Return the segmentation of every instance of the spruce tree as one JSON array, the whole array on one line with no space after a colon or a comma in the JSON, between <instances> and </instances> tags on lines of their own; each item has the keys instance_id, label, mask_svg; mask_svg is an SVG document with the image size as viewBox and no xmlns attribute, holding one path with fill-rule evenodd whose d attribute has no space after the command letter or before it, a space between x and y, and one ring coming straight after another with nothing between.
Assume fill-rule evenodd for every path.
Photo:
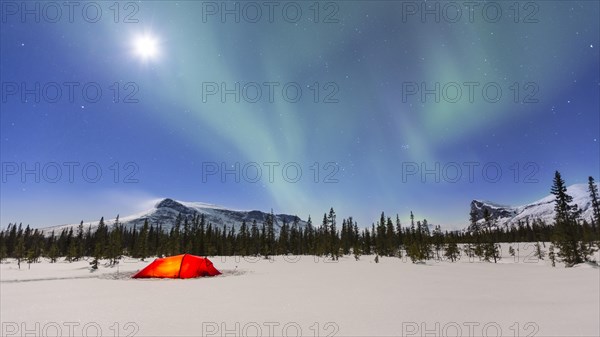
<instances>
[{"instance_id":1,"label":"spruce tree","mask_svg":"<svg viewBox=\"0 0 600 337\"><path fill-rule=\"evenodd\" d=\"M352 252L356 261L358 261L360 258L362 251L361 246L360 248L360 243L358 239L356 239L353 243Z\"/></svg>"},{"instance_id":2,"label":"spruce tree","mask_svg":"<svg viewBox=\"0 0 600 337\"><path fill-rule=\"evenodd\" d=\"M68 262L72 262L75 260L76 250L74 249L75 243L73 237L73 229L71 226L67 232L66 238L65 240L66 259Z\"/></svg>"},{"instance_id":3,"label":"spruce tree","mask_svg":"<svg viewBox=\"0 0 600 337\"><path fill-rule=\"evenodd\" d=\"M85 252L84 232L83 227L83 221L81 221L79 225L77 230L76 241L76 252L74 255L75 259L78 260L82 258L84 256Z\"/></svg>"},{"instance_id":4,"label":"spruce tree","mask_svg":"<svg viewBox=\"0 0 600 337\"><path fill-rule=\"evenodd\" d=\"M585 260L582 254L579 240L577 220L579 216L579 212L576 205L571 205L572 197L567 194L567 189L564 181L557 170L554 177L551 193L555 196L555 218L554 245L559 249L557 256L564 262L566 267L571 267L576 264L581 263Z\"/></svg>"},{"instance_id":5,"label":"spruce tree","mask_svg":"<svg viewBox=\"0 0 600 337\"><path fill-rule=\"evenodd\" d=\"M118 263L121 258L122 252L122 228L119 222L119 215L117 215L112 231L110 232L109 249L109 253L108 257L110 260L110 264L113 265L119 264Z\"/></svg>"},{"instance_id":6,"label":"spruce tree","mask_svg":"<svg viewBox=\"0 0 600 337\"><path fill-rule=\"evenodd\" d=\"M581 228L582 233L581 236L580 249L583 257L585 261L593 261L593 254L598 250L595 246L596 241L598 236L594 233L594 230L585 219Z\"/></svg>"},{"instance_id":7,"label":"spruce tree","mask_svg":"<svg viewBox=\"0 0 600 337\"><path fill-rule=\"evenodd\" d=\"M460 252L457 243L453 240L451 240L451 241L447 243L444 255L447 258L452 262L455 262L458 258L460 256Z\"/></svg>"},{"instance_id":8,"label":"spruce tree","mask_svg":"<svg viewBox=\"0 0 600 337\"><path fill-rule=\"evenodd\" d=\"M145 219L144 222L142 229L138 238L137 237L136 246L137 246L135 250L136 254L136 257L140 258L143 262L148 255L147 249L148 243L148 234L149 228L148 219Z\"/></svg>"},{"instance_id":9,"label":"spruce tree","mask_svg":"<svg viewBox=\"0 0 600 337\"><path fill-rule=\"evenodd\" d=\"M277 247L277 253L280 255L284 255L288 253L289 251L289 227L285 220L284 220L280 230Z\"/></svg>"},{"instance_id":10,"label":"spruce tree","mask_svg":"<svg viewBox=\"0 0 600 337\"><path fill-rule=\"evenodd\" d=\"M169 237L169 251L171 255L177 255L181 253L181 232L180 228L183 220L181 213L179 213L176 218L174 226L171 229ZM209 255L212 255L212 252L209 252Z\"/></svg>"},{"instance_id":11,"label":"spruce tree","mask_svg":"<svg viewBox=\"0 0 600 337\"><path fill-rule=\"evenodd\" d=\"M98 226L94 234L94 247L92 255L93 259L90 263L92 270L93 271L98 269L99 260L105 255L106 247L107 234L107 230L106 226L104 222L104 217L102 217L99 222Z\"/></svg>"},{"instance_id":12,"label":"spruce tree","mask_svg":"<svg viewBox=\"0 0 600 337\"><path fill-rule=\"evenodd\" d=\"M240 255L245 256L249 254L249 249L248 242L249 238L247 225L245 220L243 220L240 228L239 237L240 251Z\"/></svg>"},{"instance_id":13,"label":"spruce tree","mask_svg":"<svg viewBox=\"0 0 600 337\"><path fill-rule=\"evenodd\" d=\"M484 260L489 262L493 259L494 263L497 263L497 260L499 260L501 256L500 257L500 252L499 245L490 240L483 245L483 258Z\"/></svg>"},{"instance_id":14,"label":"spruce tree","mask_svg":"<svg viewBox=\"0 0 600 337\"><path fill-rule=\"evenodd\" d=\"M67 260L70 262L77 261L78 259L78 250L79 246L75 240L71 240L71 242L69 246L67 256Z\"/></svg>"},{"instance_id":15,"label":"spruce tree","mask_svg":"<svg viewBox=\"0 0 600 337\"><path fill-rule=\"evenodd\" d=\"M536 242L535 247L534 256L535 256L540 260L544 260L545 254L545 252L543 251L539 242Z\"/></svg>"},{"instance_id":16,"label":"spruce tree","mask_svg":"<svg viewBox=\"0 0 600 337\"><path fill-rule=\"evenodd\" d=\"M430 233L427 220L425 218L422 223L418 221L417 224L420 232L419 237L419 245L421 250L420 255L420 260L426 260L432 258L432 247Z\"/></svg>"},{"instance_id":17,"label":"spruce tree","mask_svg":"<svg viewBox=\"0 0 600 337\"><path fill-rule=\"evenodd\" d=\"M276 254L276 248L275 233L274 226L276 220L272 208L271 211L267 216L265 227L266 231L265 235L266 245L266 250L267 252L266 257Z\"/></svg>"},{"instance_id":18,"label":"spruce tree","mask_svg":"<svg viewBox=\"0 0 600 337\"><path fill-rule=\"evenodd\" d=\"M251 238L250 237L251 243L250 255L257 256L260 254L260 236L259 231L256 220L253 220L253 222L251 228L251 234L250 232Z\"/></svg>"},{"instance_id":19,"label":"spruce tree","mask_svg":"<svg viewBox=\"0 0 600 337\"><path fill-rule=\"evenodd\" d=\"M23 235L20 235L17 240L17 243L15 247L14 257L17 259L18 268L20 269L21 260L25 257L25 252L26 254L25 247L25 239Z\"/></svg>"},{"instance_id":20,"label":"spruce tree","mask_svg":"<svg viewBox=\"0 0 600 337\"><path fill-rule=\"evenodd\" d=\"M398 250L398 244L396 235L394 227L394 225L391 218L389 217L387 218L386 227L386 250L387 256L393 256L395 255L397 250Z\"/></svg>"},{"instance_id":21,"label":"spruce tree","mask_svg":"<svg viewBox=\"0 0 600 337\"><path fill-rule=\"evenodd\" d=\"M475 256L474 248L473 244L469 243L467 243L464 248L464 251L468 258L473 259Z\"/></svg>"},{"instance_id":22,"label":"spruce tree","mask_svg":"<svg viewBox=\"0 0 600 337\"><path fill-rule=\"evenodd\" d=\"M58 246L56 242L54 241L52 241L48 254L48 258L49 258L51 263L55 263L57 261L58 255Z\"/></svg>"},{"instance_id":23,"label":"spruce tree","mask_svg":"<svg viewBox=\"0 0 600 337\"><path fill-rule=\"evenodd\" d=\"M404 239L402 227L400 219L398 213L396 216L396 230L397 236L396 247L398 251L400 257L402 257L402 246L404 243Z\"/></svg>"},{"instance_id":24,"label":"spruce tree","mask_svg":"<svg viewBox=\"0 0 600 337\"><path fill-rule=\"evenodd\" d=\"M484 222L482 226L475 222L473 233L475 238L475 243L473 249L474 254L482 260L490 261L491 255L493 255L493 249L486 240L488 238L486 234L489 228L491 220L491 216L488 209L486 207L483 212L483 216Z\"/></svg>"},{"instance_id":25,"label":"spruce tree","mask_svg":"<svg viewBox=\"0 0 600 337\"><path fill-rule=\"evenodd\" d=\"M1 233L0 231L0 263L5 259L7 258L8 254L7 246L4 232L3 230Z\"/></svg>"},{"instance_id":26,"label":"spruce tree","mask_svg":"<svg viewBox=\"0 0 600 337\"><path fill-rule=\"evenodd\" d=\"M600 197L598 193L598 188L592 176L588 176L588 190L590 194L590 197L592 205L593 215L592 224L592 228L593 232L597 235L600 228Z\"/></svg>"},{"instance_id":27,"label":"spruce tree","mask_svg":"<svg viewBox=\"0 0 600 337\"><path fill-rule=\"evenodd\" d=\"M30 248L27 252L27 258L26 258L28 265L28 269L30 269L31 265L31 263L35 263L36 261L36 254L34 249L32 248Z\"/></svg>"},{"instance_id":28,"label":"spruce tree","mask_svg":"<svg viewBox=\"0 0 600 337\"><path fill-rule=\"evenodd\" d=\"M327 216L327 223L329 226L329 236L326 240L330 241L328 245L329 249L328 253L330 254L333 260L337 260L339 255L338 236L336 224L336 214L333 208L331 208Z\"/></svg>"},{"instance_id":29,"label":"spruce tree","mask_svg":"<svg viewBox=\"0 0 600 337\"><path fill-rule=\"evenodd\" d=\"M443 235L441 229L439 225L437 225L434 229L433 234L433 238L434 248L436 255L436 260L441 261L440 251L442 250L443 246Z\"/></svg>"},{"instance_id":30,"label":"spruce tree","mask_svg":"<svg viewBox=\"0 0 600 337\"><path fill-rule=\"evenodd\" d=\"M315 237L314 228L313 228L311 216L309 215L308 217L306 226L305 231L306 242L305 247L305 253L310 254L319 255L316 253L315 240L316 242Z\"/></svg>"},{"instance_id":31,"label":"spruce tree","mask_svg":"<svg viewBox=\"0 0 600 337\"><path fill-rule=\"evenodd\" d=\"M412 263L417 263L422 261L423 259L421 258L422 254L422 250L419 247L418 243L415 241L411 241L408 245L406 255L410 258Z\"/></svg>"}]
</instances>

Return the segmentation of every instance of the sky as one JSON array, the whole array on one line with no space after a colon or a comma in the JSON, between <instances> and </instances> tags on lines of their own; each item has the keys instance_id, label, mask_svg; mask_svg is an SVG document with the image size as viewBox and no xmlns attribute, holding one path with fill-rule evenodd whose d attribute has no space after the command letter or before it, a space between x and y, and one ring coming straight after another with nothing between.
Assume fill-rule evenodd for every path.
<instances>
[{"instance_id":1,"label":"sky","mask_svg":"<svg viewBox=\"0 0 600 337\"><path fill-rule=\"evenodd\" d=\"M382 211L407 223L409 213L450 230L467 225L470 201L477 198L516 206L548 195L555 169L560 171L568 184L585 183L591 174L598 181L600 169L600 50L598 1L549 1L495 2L377 1L213 2L205 1L75 2L1 2L0 74L2 85L0 128L2 175L0 195L0 227L14 221L39 227L127 215L148 209L160 198L206 202L237 209L255 209L293 214L318 221L333 206L339 218L353 216L361 227L372 225Z\"/></svg>"}]
</instances>

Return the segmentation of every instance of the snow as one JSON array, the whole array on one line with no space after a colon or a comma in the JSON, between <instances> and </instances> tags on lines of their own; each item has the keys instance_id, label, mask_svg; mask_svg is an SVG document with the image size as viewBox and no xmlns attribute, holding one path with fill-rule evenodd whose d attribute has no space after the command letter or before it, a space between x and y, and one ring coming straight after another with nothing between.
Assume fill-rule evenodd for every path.
<instances>
[{"instance_id":1,"label":"snow","mask_svg":"<svg viewBox=\"0 0 600 337\"><path fill-rule=\"evenodd\" d=\"M535 219L540 219L544 221L548 224L553 224L554 218L555 196L551 194L529 204L518 206L507 206L487 201L481 201L492 209L498 209L508 211L515 216L505 217L497 219L497 225L501 227L508 225L515 226L520 221L525 222L527 218L531 222ZM579 209L582 210L581 218L590 221L593 217L593 210L591 206L591 199L589 195L587 184L575 184L567 187L567 194L573 197L572 204L577 204Z\"/></svg>"},{"instance_id":2,"label":"snow","mask_svg":"<svg viewBox=\"0 0 600 337\"><path fill-rule=\"evenodd\" d=\"M154 207L145 211L119 218L120 223L131 228L137 225L140 229L146 219L153 225L161 224L164 230L169 230L175 223L177 216L181 214L188 216L201 213L205 215L206 221L214 226L234 226L238 231L244 219L250 225L254 219L261 225L264 219L260 219L253 218L252 213L256 212L262 214L266 215L266 213L256 210L237 210L216 205L200 202L189 202L179 201L167 198L156 201ZM80 223L70 224L46 227L40 229L45 235L50 236L53 231L55 235L60 235L62 230L72 228L75 232ZM293 220L291 215L281 214L275 214L275 228L277 233L280 223L285 220L290 224ZM90 227L94 230L98 225L100 220L84 222L84 231ZM109 219L105 218L104 222L109 227L115 223L116 219ZM303 227L307 223L300 219L298 224Z\"/></svg>"},{"instance_id":3,"label":"snow","mask_svg":"<svg viewBox=\"0 0 600 337\"><path fill-rule=\"evenodd\" d=\"M532 256L533 244L512 244L520 256L516 258L508 256L508 244L503 244L503 260L496 264L469 260L465 256L457 263L429 261L425 264L413 264L406 260L382 257L377 265L373 256L362 256L359 262L348 256L334 262L311 256L276 256L269 260L260 258L212 257L213 264L224 274L216 277L185 280L135 280L128 277L152 261L124 260L116 267L103 266L92 274L87 261L31 264L31 270L23 262L20 271L14 261L0 265L0 307L1 335L25 336L25 330L34 330L36 335L56 335L57 328L66 337L69 333L95 335L98 329L105 335L133 333L137 336L196 335L219 336L246 335L259 336L282 335L295 336L299 330L303 335L370 336L412 335L418 336L447 334L465 336L470 334L495 336L497 328L505 336L525 336L535 331L535 336L599 336L600 270L593 265L580 265L573 268L551 267L548 260L538 261Z\"/></svg>"}]
</instances>

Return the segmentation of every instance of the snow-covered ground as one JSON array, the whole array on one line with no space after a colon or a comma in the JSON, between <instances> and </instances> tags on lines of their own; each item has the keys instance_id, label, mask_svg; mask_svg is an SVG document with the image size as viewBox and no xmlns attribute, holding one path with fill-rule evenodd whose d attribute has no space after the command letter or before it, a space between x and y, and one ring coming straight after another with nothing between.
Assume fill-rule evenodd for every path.
<instances>
[{"instance_id":1,"label":"snow-covered ground","mask_svg":"<svg viewBox=\"0 0 600 337\"><path fill-rule=\"evenodd\" d=\"M87 261L31 264L31 269L23 262L20 271L14 261L4 262L0 268L0 318L3 336L99 335L164 336L198 335L213 336L376 336L497 336L600 336L600 269L591 265L580 265L573 268L551 267L549 261L537 261L532 255L533 245L520 244L520 258L508 257L508 245L503 245L504 258L497 264L469 260L464 257L457 263L428 261L425 265L395 258L381 258L377 265L373 256L362 256L359 262L352 257L345 257L336 262L308 256L294 257L276 256L269 260L255 258L213 257L212 261L224 274L217 277L185 280L129 279L130 275L152 261L125 259L116 267L102 267L92 274Z\"/></svg>"}]
</instances>

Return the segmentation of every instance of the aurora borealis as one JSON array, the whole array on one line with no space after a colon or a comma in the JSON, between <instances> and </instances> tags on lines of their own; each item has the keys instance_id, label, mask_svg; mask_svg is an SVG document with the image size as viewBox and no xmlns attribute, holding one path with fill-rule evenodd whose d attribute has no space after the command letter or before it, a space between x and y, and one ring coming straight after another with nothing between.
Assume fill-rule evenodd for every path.
<instances>
[{"instance_id":1,"label":"aurora borealis","mask_svg":"<svg viewBox=\"0 0 600 337\"><path fill-rule=\"evenodd\" d=\"M233 208L270 210L312 218L318 223L330 206L342 217L353 215L361 226L369 226L382 211L405 220L411 210L420 218L451 228L462 227L467 221L470 200L477 198L513 204L532 201L548 194L554 170L560 170L568 184L581 183L600 171L600 61L600 4L596 1L557 1L485 2L457 2L413 1L356 1L236 2L168 1L120 2L96 2L94 6L76 6L71 21L65 6L59 19L46 2L28 2L40 4L39 23L34 14L22 15L22 2L2 2L0 68L2 81L1 130L2 189L1 225L14 221L40 226L124 215L143 210L156 198L209 202ZM149 57L138 57L134 40L150 35L157 50ZM82 176L81 169L91 162L104 173L98 181ZM233 170L239 162L240 181L231 173L221 178L222 165ZM53 180L56 167L47 163L56 163L62 168L61 177ZM103 16L90 18L98 6ZM422 168L437 172L421 177ZM38 84L39 94L25 92ZM39 172L23 175L23 166L34 171ZM256 168L260 167L263 175L256 181ZM99 87L102 92L94 103L95 91ZM282 167L289 168L287 177L282 176ZM298 166L303 174L294 180ZM68 165L74 168L70 179Z\"/></svg>"}]
</instances>

